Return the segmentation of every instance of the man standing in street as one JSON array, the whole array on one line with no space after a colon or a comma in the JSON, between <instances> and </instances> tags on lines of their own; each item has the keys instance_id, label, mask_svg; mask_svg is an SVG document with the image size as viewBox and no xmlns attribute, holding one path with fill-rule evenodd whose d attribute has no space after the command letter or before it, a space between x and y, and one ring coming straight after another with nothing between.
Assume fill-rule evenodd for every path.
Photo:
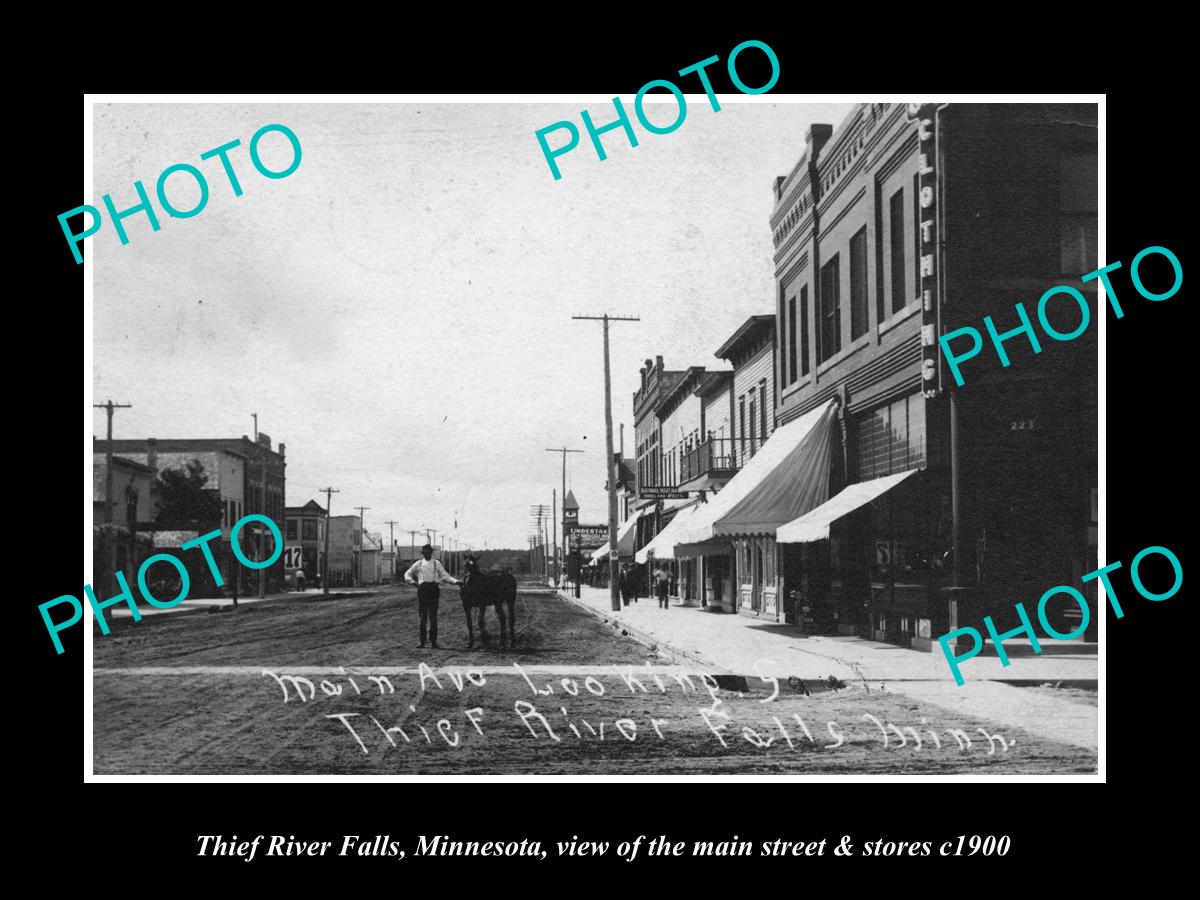
<instances>
[{"instance_id":1,"label":"man standing in street","mask_svg":"<svg viewBox=\"0 0 1200 900\"><path fill-rule=\"evenodd\" d=\"M421 551L423 558L412 565L405 573L405 580L418 586L418 595L420 640L419 647L424 648L426 644L427 628L432 648L438 649L437 637L438 627L438 606L440 594L439 583L459 584L459 581L447 573L439 560L433 559L433 547L429 544L425 544Z\"/></svg>"}]
</instances>

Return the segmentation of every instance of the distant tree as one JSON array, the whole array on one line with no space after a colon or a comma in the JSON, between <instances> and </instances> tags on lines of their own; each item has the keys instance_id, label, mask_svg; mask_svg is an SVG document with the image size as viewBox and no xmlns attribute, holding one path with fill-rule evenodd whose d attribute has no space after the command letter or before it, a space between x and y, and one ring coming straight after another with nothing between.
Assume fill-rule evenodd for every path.
<instances>
[{"instance_id":1,"label":"distant tree","mask_svg":"<svg viewBox=\"0 0 1200 900\"><path fill-rule=\"evenodd\" d=\"M207 488L208 478L203 464L197 459L189 460L183 469L165 469L160 474L155 487L156 520L165 524L178 524L193 523L203 530L218 526L222 518L223 502L215 490Z\"/></svg>"}]
</instances>

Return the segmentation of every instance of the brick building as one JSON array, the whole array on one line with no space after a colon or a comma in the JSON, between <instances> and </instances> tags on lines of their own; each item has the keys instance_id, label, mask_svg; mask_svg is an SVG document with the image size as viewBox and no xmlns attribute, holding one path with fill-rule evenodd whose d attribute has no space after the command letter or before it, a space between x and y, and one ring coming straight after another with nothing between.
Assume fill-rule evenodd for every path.
<instances>
[{"instance_id":1,"label":"brick building","mask_svg":"<svg viewBox=\"0 0 1200 900\"><path fill-rule=\"evenodd\" d=\"M285 507L285 523L284 534L286 547L300 547L303 573L306 583L310 585L319 585L324 572L326 512L325 508L312 499L301 507Z\"/></svg>"},{"instance_id":2,"label":"brick building","mask_svg":"<svg viewBox=\"0 0 1200 900\"><path fill-rule=\"evenodd\" d=\"M281 443L277 451L273 450L270 437L260 431L257 442L244 435L238 438L190 439L121 439L111 441L113 452L126 459L145 465L157 474L168 468L181 469L194 459L202 462L207 479L206 489L215 491L221 500L220 541L211 544L227 585L233 577L239 578L239 591L243 593L257 583L257 573L246 569L233 557L229 541L230 529L241 517L253 513L263 514L272 519L283 534L285 525L286 446ZM268 589L279 589L284 584L282 555L267 571ZM244 551L251 556L256 540L252 523L238 536ZM93 439L93 452L102 455L107 452L109 441ZM172 530L192 523L168 523L154 520L154 528ZM269 554L271 536L263 534L265 552Z\"/></svg>"},{"instance_id":3,"label":"brick building","mask_svg":"<svg viewBox=\"0 0 1200 900\"><path fill-rule=\"evenodd\" d=\"M961 389L943 372L935 336L993 315L1002 331L1016 326L1015 301L1033 301L1055 284L1072 283L1096 299L1077 277L1096 268L1097 136L1095 105L931 105L861 104L837 127L813 125L795 169L775 182L774 236L779 328L776 413L781 426L832 402L835 408L834 448L828 473L831 499L789 532L798 538L781 545L780 575L795 603L784 612L817 628L854 632L925 648L953 619L995 615L998 627L1013 625L1013 598L1037 596L1049 585L1075 583L1096 565L1091 513L1096 483L1096 328L1057 352L1035 356L1024 337L1006 342L1013 367L979 364ZM1066 632L1070 609L1051 611Z\"/></svg>"}]
</instances>

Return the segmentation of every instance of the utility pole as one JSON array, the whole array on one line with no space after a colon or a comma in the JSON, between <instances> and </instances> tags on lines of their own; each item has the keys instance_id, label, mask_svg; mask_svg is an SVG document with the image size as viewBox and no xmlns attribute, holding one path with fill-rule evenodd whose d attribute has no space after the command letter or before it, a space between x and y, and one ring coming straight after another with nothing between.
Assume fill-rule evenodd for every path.
<instances>
[{"instance_id":1,"label":"utility pole","mask_svg":"<svg viewBox=\"0 0 1200 900\"><path fill-rule=\"evenodd\" d=\"M536 575L543 579L548 575L548 560L546 554L546 546L544 522L549 511L544 504L537 504L530 507L530 513L534 520L535 534L535 547L539 548L537 557L538 565Z\"/></svg>"},{"instance_id":2,"label":"utility pole","mask_svg":"<svg viewBox=\"0 0 1200 900\"><path fill-rule=\"evenodd\" d=\"M394 537L394 526L399 523L394 520L388 520L385 524L389 525L389 533L391 552L391 577L393 582L395 581L396 569L396 545Z\"/></svg>"},{"instance_id":3,"label":"utility pole","mask_svg":"<svg viewBox=\"0 0 1200 900\"><path fill-rule=\"evenodd\" d=\"M110 588L110 595L115 593L116 547L116 539L115 530L111 527L114 522L113 475L113 411L119 408L131 408L132 404L115 404L109 399L103 404L92 404L96 408L106 409L107 417L106 469L105 478L105 524L110 525L107 536L108 552L108 581ZM131 534L136 528L136 523L131 523ZM131 547L135 546L133 541Z\"/></svg>"},{"instance_id":4,"label":"utility pole","mask_svg":"<svg viewBox=\"0 0 1200 900\"><path fill-rule=\"evenodd\" d=\"M324 560L322 578L323 595L328 595L329 591L329 547L331 524L331 494L341 491L330 487L321 490L327 494L327 503L326 508Z\"/></svg>"},{"instance_id":5,"label":"utility pole","mask_svg":"<svg viewBox=\"0 0 1200 900\"><path fill-rule=\"evenodd\" d=\"M410 530L410 536L412 556L415 561L417 557L415 546L415 536L418 531L414 530Z\"/></svg>"},{"instance_id":6,"label":"utility pole","mask_svg":"<svg viewBox=\"0 0 1200 900\"><path fill-rule=\"evenodd\" d=\"M363 562L365 542L364 519L364 512L371 507L360 506L355 508L360 512L359 547L359 554L357 578L357 586L361 588L363 579Z\"/></svg>"},{"instance_id":7,"label":"utility pole","mask_svg":"<svg viewBox=\"0 0 1200 900\"><path fill-rule=\"evenodd\" d=\"M561 496L565 514L566 480L566 453L582 453L586 451L578 449L572 449L565 447L555 448L545 448L546 452L556 452L562 454L562 491ZM559 561L555 580L561 580L562 572L566 562L567 554L567 537L564 524L562 536L562 547L561 558L558 554L557 520L555 520L555 543L556 557Z\"/></svg>"},{"instance_id":8,"label":"utility pole","mask_svg":"<svg viewBox=\"0 0 1200 900\"><path fill-rule=\"evenodd\" d=\"M257 443L257 414L255 414L255 440L260 463L260 503L262 507L262 514L267 516L267 501L266 478L267 460L263 457L261 448ZM263 523L258 523L258 554L257 558L260 562L264 557L264 548L265 540ZM266 569L258 569L259 578L258 595L260 600L265 598L266 590Z\"/></svg>"},{"instance_id":9,"label":"utility pole","mask_svg":"<svg viewBox=\"0 0 1200 900\"><path fill-rule=\"evenodd\" d=\"M611 369L609 343L609 322L614 321L640 321L639 317L622 317L605 314L599 317L593 316L572 316L576 320L597 320L603 323L604 378L605 390L606 444L606 457L608 476L608 522L610 554L609 564L611 609L615 612L621 611L617 541L617 516L616 469L613 453L613 430L611 392Z\"/></svg>"}]
</instances>

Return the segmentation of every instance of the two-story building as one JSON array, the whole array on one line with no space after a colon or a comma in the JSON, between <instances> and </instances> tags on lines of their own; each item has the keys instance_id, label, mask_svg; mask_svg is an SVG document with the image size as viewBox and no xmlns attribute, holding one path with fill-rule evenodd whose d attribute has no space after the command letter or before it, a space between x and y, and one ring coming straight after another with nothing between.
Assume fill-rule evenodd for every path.
<instances>
[{"instance_id":1,"label":"two-story building","mask_svg":"<svg viewBox=\"0 0 1200 900\"><path fill-rule=\"evenodd\" d=\"M702 373L689 384L692 406L699 412L698 440L680 455L678 489L693 494L699 502L694 514L681 519L673 531L665 530L650 549L656 559L673 559L690 582L680 589L686 599L698 597L713 609L737 610L759 615L765 606L773 610L775 603L773 569L767 562L774 554L773 540L769 536L750 533L716 537L713 533L693 541L676 541L674 535L686 527L698 528L699 515L709 513L709 503L765 445L774 430L775 379L773 374L775 319L770 315L751 315L717 350L715 356L730 363L733 369Z\"/></svg>"},{"instance_id":2,"label":"two-story building","mask_svg":"<svg viewBox=\"0 0 1200 900\"><path fill-rule=\"evenodd\" d=\"M182 469L195 459L203 465L207 489L215 492L221 501L220 540L210 543L226 584L238 577L241 594L257 582L257 572L248 570L233 557L229 541L231 528L244 516L255 512L272 518L282 534L285 520L286 448L281 442L276 453L267 434L260 432L256 441L248 437L207 439L120 439L111 441L111 450L124 458L143 464L158 473L169 468ZM268 588L274 590L284 585L282 553L280 559L266 571ZM260 537L252 522L238 535L245 552L250 553ZM104 439L93 439L93 452L102 455L108 451L110 442ZM157 528L175 529L184 524L154 521ZM270 552L270 533L262 536L266 554Z\"/></svg>"},{"instance_id":3,"label":"two-story building","mask_svg":"<svg viewBox=\"0 0 1200 900\"><path fill-rule=\"evenodd\" d=\"M286 507L284 535L286 547L298 547L302 570L307 584L312 585L320 584L324 573L326 512L325 508L312 499L301 507Z\"/></svg>"},{"instance_id":4,"label":"two-story building","mask_svg":"<svg viewBox=\"0 0 1200 900\"><path fill-rule=\"evenodd\" d=\"M362 540L360 516L355 515L330 516L326 522L329 529L328 572L329 586L334 587L354 586L357 582L358 572L358 558Z\"/></svg>"},{"instance_id":5,"label":"two-story building","mask_svg":"<svg viewBox=\"0 0 1200 900\"><path fill-rule=\"evenodd\" d=\"M138 538L139 529L150 529L153 516L152 495L156 474L154 467L119 456L113 456L111 479L112 512L111 523L107 519L108 466L105 453L93 453L93 585L102 586L116 583L109 580L115 571L121 571L130 585L136 584L137 569L153 549L149 537Z\"/></svg>"},{"instance_id":6,"label":"two-story building","mask_svg":"<svg viewBox=\"0 0 1200 900\"><path fill-rule=\"evenodd\" d=\"M836 129L814 124L796 168L775 182L774 236L779 328L777 417L781 426L834 405L830 499L779 529L781 577L796 601L795 615L811 627L860 634L925 648L957 618L975 621L990 613L1002 631L1016 624L1012 599L1039 595L1048 585L1074 583L1095 565L1096 549L1089 511L1096 489L1096 328L1054 353L1036 355L1027 337L1012 337L1004 344L1013 365L979 363L960 388L943 368L936 336L993 315L1000 331L1020 325L1013 307L1020 300L1028 308L1052 285L1072 283L1094 301L1096 293L1077 279L1096 268L1097 122L1095 105L875 104L858 105ZM1069 603L1050 612L1064 633L1081 613ZM1063 332L1075 327L1079 310L1065 303Z\"/></svg>"}]
</instances>

